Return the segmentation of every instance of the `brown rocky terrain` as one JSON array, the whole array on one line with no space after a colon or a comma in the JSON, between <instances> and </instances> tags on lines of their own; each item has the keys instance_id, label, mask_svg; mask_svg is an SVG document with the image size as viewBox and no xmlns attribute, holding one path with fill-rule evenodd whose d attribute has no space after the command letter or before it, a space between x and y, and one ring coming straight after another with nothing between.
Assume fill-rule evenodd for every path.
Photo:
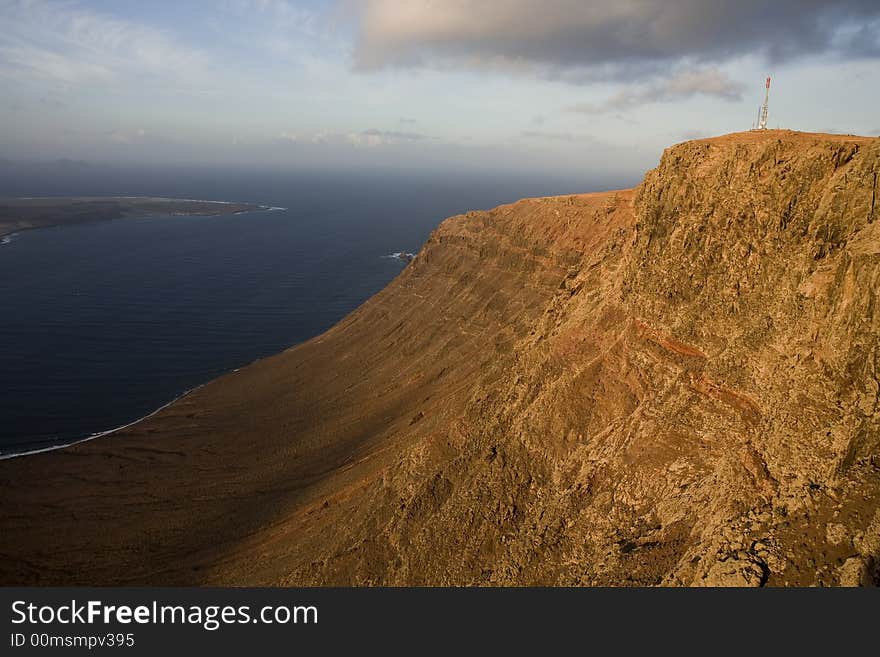
<instances>
[{"instance_id":1,"label":"brown rocky terrain","mask_svg":"<svg viewBox=\"0 0 880 657\"><path fill-rule=\"evenodd\" d=\"M778 585L876 584L880 579L880 214L877 204L880 140L766 130L674 145L635 190L528 200L447 219L395 281L323 336L223 377L128 430L63 450L0 462L0 583L311 585L315 584Z\"/></svg>"}]
</instances>

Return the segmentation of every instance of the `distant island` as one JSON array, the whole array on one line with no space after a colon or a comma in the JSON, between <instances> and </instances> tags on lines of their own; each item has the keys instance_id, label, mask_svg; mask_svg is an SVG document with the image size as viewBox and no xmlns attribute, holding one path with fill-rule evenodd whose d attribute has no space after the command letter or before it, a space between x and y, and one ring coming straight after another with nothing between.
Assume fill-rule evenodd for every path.
<instances>
[{"instance_id":1,"label":"distant island","mask_svg":"<svg viewBox=\"0 0 880 657\"><path fill-rule=\"evenodd\" d=\"M223 215L275 209L268 206L234 202L146 197L30 197L26 198L0 198L0 237L29 229L130 217L140 217L159 214L168 215L195 216Z\"/></svg>"}]
</instances>

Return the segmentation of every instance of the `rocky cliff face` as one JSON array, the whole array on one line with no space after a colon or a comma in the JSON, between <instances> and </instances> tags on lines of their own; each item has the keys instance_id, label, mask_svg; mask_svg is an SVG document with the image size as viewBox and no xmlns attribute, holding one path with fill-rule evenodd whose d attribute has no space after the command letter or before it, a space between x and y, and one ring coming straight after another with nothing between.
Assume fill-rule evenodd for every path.
<instances>
[{"instance_id":1,"label":"rocky cliff face","mask_svg":"<svg viewBox=\"0 0 880 657\"><path fill-rule=\"evenodd\" d=\"M0 511L0 526L18 533L15 545L4 539L4 582L319 584L545 584L789 585L878 583L880 556L880 209L876 207L880 140L771 131L690 142L669 149L637 190L523 201L446 220L394 283L326 334L308 343L220 379L124 434L60 452L0 463L0 480L10 495ZM27 513L39 509L46 524L37 527Z\"/></svg>"}]
</instances>

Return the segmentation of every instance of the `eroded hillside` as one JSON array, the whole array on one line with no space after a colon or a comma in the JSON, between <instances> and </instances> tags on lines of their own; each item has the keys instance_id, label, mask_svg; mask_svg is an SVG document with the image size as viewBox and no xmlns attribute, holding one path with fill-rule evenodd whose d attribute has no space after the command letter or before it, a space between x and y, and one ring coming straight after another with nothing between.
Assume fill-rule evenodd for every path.
<instances>
[{"instance_id":1,"label":"eroded hillside","mask_svg":"<svg viewBox=\"0 0 880 657\"><path fill-rule=\"evenodd\" d=\"M463 584L557 584L782 585L877 583L880 542L880 322L876 291L880 272L880 208L876 207L880 140L771 131L690 142L670 148L637 190L530 200L445 220L417 257L391 285L321 337L217 380L126 432L57 452L0 462L2 583Z\"/></svg>"}]
</instances>

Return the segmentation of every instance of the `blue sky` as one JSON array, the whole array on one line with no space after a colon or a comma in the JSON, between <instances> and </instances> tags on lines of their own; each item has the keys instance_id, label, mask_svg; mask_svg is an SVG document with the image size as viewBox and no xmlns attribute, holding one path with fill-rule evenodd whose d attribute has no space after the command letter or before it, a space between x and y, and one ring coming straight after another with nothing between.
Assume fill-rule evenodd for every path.
<instances>
[{"instance_id":1,"label":"blue sky","mask_svg":"<svg viewBox=\"0 0 880 657\"><path fill-rule=\"evenodd\" d=\"M282 0L154 1L0 0L0 158L13 159L71 158L105 162L233 163L291 167L363 167L534 171L637 172L654 165L662 148L683 139L748 129L762 98L764 76L774 74L769 125L805 130L880 134L880 2L699 2L695 0L625 0L593 3L570 0L347 0L332 2Z\"/></svg>"}]
</instances>

